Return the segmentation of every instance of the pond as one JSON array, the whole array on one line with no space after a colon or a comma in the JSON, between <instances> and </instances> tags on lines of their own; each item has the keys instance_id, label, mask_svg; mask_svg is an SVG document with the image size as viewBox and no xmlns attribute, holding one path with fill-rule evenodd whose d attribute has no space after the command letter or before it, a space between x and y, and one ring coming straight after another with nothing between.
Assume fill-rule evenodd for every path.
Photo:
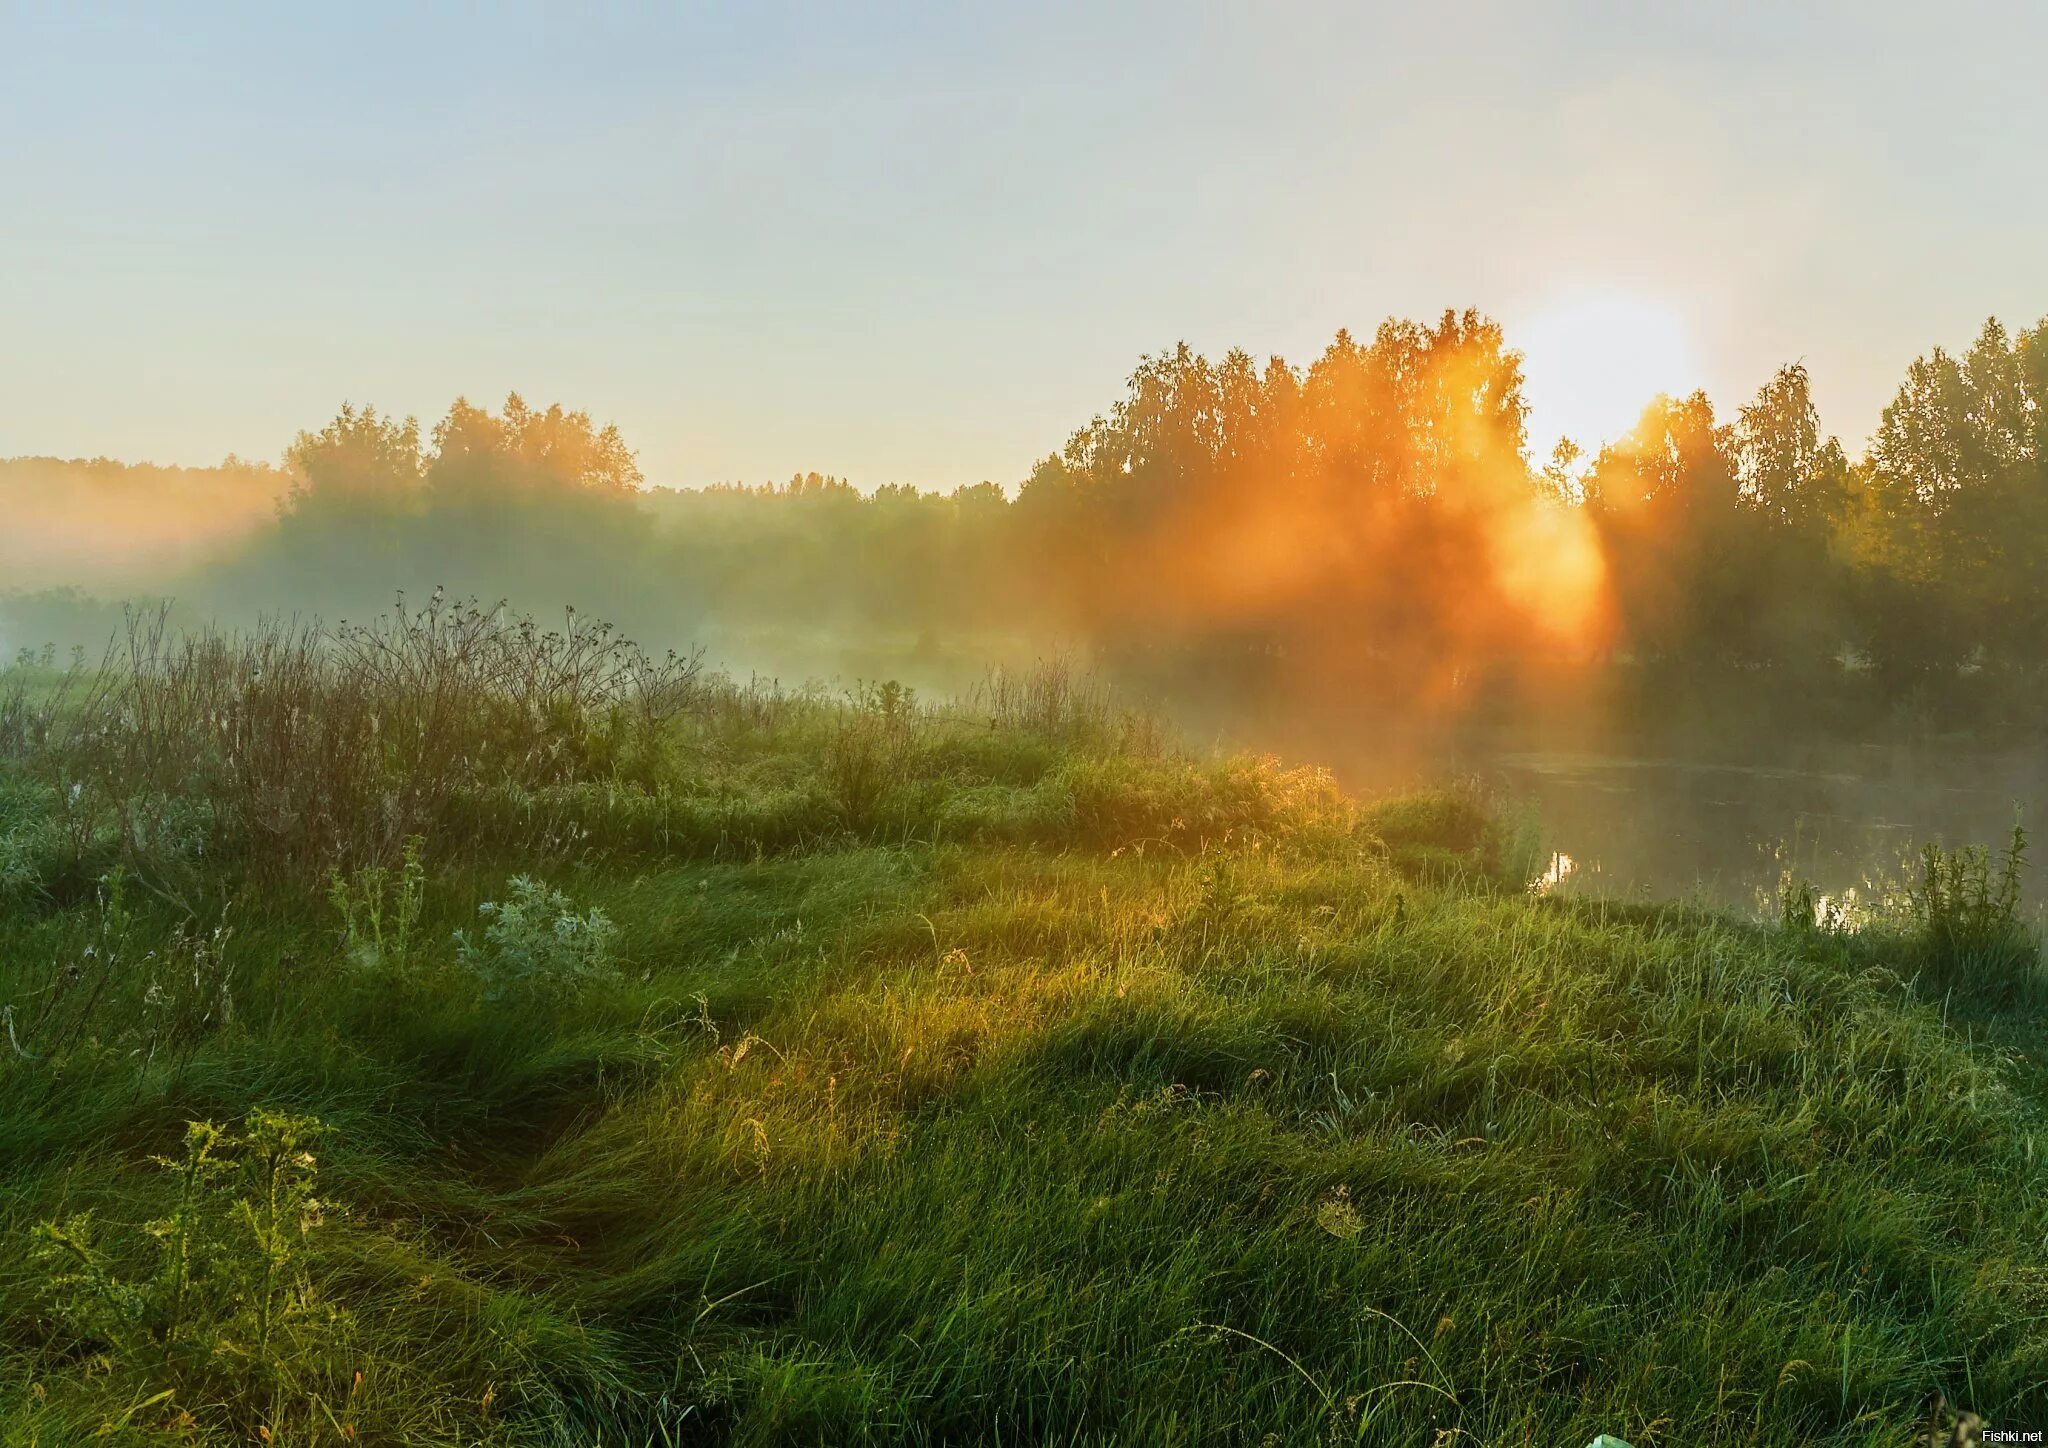
<instances>
[{"instance_id":1,"label":"pond","mask_svg":"<svg viewBox=\"0 0 2048 1448\"><path fill-rule=\"evenodd\" d=\"M1468 766L1534 814L1547 852L1555 851L1550 879L1556 889L1612 896L1684 897L1745 911L1774 900L1782 876L1789 870L1833 898L1853 889L1863 900L1917 873L1918 852L1924 843L2006 845L2017 818L2034 837L2047 822L2044 757L2039 750L1978 752L1870 746L1835 749L1813 767L1575 753L1497 753ZM2040 905L2039 871L2027 872L2029 902Z\"/></svg>"}]
</instances>

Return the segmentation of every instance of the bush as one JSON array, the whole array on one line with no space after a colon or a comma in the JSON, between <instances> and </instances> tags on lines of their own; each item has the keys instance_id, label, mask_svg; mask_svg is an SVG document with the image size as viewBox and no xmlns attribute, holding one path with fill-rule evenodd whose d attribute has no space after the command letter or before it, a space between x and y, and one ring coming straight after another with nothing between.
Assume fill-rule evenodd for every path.
<instances>
[{"instance_id":1,"label":"bush","mask_svg":"<svg viewBox=\"0 0 2048 1448\"><path fill-rule=\"evenodd\" d=\"M1183 758L1132 755L1076 761L1051 774L1045 784L1072 797L1072 828L1082 839L1105 846L1156 841L1187 849L1232 836L1291 836L1299 840L1346 837L1353 824L1352 809L1327 771L1314 768L1286 769L1270 758L1235 758L1202 763Z\"/></svg>"},{"instance_id":2,"label":"bush","mask_svg":"<svg viewBox=\"0 0 2048 1448\"><path fill-rule=\"evenodd\" d=\"M548 632L500 607L445 602L438 591L424 607L399 604L375 623L328 628L267 623L244 635L172 632L166 612L133 616L97 672L74 671L38 695L12 685L0 710L0 753L11 755L85 821L80 831L111 827L132 869L153 883L205 845L239 849L259 872L322 881L334 868L396 862L406 838L433 833L463 789L509 783L529 789L612 775L657 754L660 728L698 696L696 658L650 655L603 624L568 613L562 630Z\"/></svg>"},{"instance_id":3,"label":"bush","mask_svg":"<svg viewBox=\"0 0 2048 1448\"><path fill-rule=\"evenodd\" d=\"M1431 789L1376 802L1362 810L1361 826L1383 843L1394 866L1408 878L1443 882L1461 878L1488 880L1515 887L1525 884L1538 872L1539 853L1533 829L1515 828L1501 810L1472 787Z\"/></svg>"},{"instance_id":4,"label":"bush","mask_svg":"<svg viewBox=\"0 0 2048 1448\"><path fill-rule=\"evenodd\" d=\"M612 975L615 926L602 910L594 908L579 915L567 895L527 875L517 875L508 882L508 900L482 903L478 911L486 920L479 941L460 931L456 937L462 961L488 981L493 994L550 984L571 984Z\"/></svg>"}]
</instances>

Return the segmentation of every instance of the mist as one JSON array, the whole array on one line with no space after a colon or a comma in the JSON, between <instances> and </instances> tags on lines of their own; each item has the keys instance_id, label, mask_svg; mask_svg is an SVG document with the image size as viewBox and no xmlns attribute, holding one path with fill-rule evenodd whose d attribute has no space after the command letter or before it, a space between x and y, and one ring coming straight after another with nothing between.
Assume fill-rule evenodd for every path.
<instances>
[{"instance_id":1,"label":"mist","mask_svg":"<svg viewBox=\"0 0 2048 1448\"><path fill-rule=\"evenodd\" d=\"M1530 802L1584 875L1610 889L1743 896L1791 858L1832 889L1867 883L1890 838L1975 832L2042 791L2026 750L2048 683L2038 665L2048 633L2048 327L2012 332L1993 321L1960 356L1937 347L1911 364L1865 456L1852 459L1821 424L1804 367L1786 365L1750 400L1650 397L1631 433L1589 455L1570 441L1532 457L1522 355L1491 319L1450 311L1337 337L1308 364L1173 348L1139 360L1125 389L1018 481L863 490L830 474L681 491L647 485L628 439L587 412L512 396L494 410L459 399L432 425L351 405L290 441L276 466L230 460L213 470L26 458L0 464L1 643L97 653L132 600L167 599L179 621L246 625L262 617L361 619L437 589L553 619L572 609L736 675L839 687L891 679L929 694L962 694L991 667L1056 656L1079 661L1199 739L1327 763L1361 788L1469 773Z\"/></svg>"},{"instance_id":2,"label":"mist","mask_svg":"<svg viewBox=\"0 0 2048 1448\"><path fill-rule=\"evenodd\" d=\"M70 586L119 590L167 585L249 543L255 534L273 522L290 480L279 468L231 458L215 468L163 467L96 459L0 458L0 577L13 592Z\"/></svg>"}]
</instances>

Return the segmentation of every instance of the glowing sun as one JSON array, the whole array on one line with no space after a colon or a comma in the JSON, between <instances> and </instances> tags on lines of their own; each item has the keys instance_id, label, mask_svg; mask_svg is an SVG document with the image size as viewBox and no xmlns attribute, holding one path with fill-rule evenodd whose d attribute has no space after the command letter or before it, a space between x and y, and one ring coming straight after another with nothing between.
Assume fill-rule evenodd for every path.
<instances>
[{"instance_id":1,"label":"glowing sun","mask_svg":"<svg viewBox=\"0 0 2048 1448\"><path fill-rule=\"evenodd\" d=\"M1613 289L1586 288L1553 294L1508 331L1509 342L1523 352L1532 452L1540 463L1559 437L1569 437L1589 454L1633 428L1651 397L1660 392L1683 396L1702 384L1688 321L1676 306L1652 297Z\"/></svg>"}]
</instances>

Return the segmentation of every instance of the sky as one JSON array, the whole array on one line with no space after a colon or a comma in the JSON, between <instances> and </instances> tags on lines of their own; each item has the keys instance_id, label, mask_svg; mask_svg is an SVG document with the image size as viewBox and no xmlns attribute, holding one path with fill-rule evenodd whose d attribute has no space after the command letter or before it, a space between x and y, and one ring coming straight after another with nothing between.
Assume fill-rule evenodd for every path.
<instances>
[{"instance_id":1,"label":"sky","mask_svg":"<svg viewBox=\"0 0 2048 1448\"><path fill-rule=\"evenodd\" d=\"M2027 325L2048 311L2047 6L1979 3L1229 3L428 6L42 5L0 0L0 452L207 464L228 454L271 459L347 401L434 421L452 399L559 401L621 426L651 483L763 482L815 468L865 485L1012 482L1116 397L1138 357L1176 343L1310 361L1337 330L1471 306L1493 314L1529 353L1533 437L1618 431L1651 392L1704 386L1729 413L1785 361L1807 363L1826 425L1859 448L1914 355L1967 343L1988 315Z\"/></svg>"}]
</instances>

